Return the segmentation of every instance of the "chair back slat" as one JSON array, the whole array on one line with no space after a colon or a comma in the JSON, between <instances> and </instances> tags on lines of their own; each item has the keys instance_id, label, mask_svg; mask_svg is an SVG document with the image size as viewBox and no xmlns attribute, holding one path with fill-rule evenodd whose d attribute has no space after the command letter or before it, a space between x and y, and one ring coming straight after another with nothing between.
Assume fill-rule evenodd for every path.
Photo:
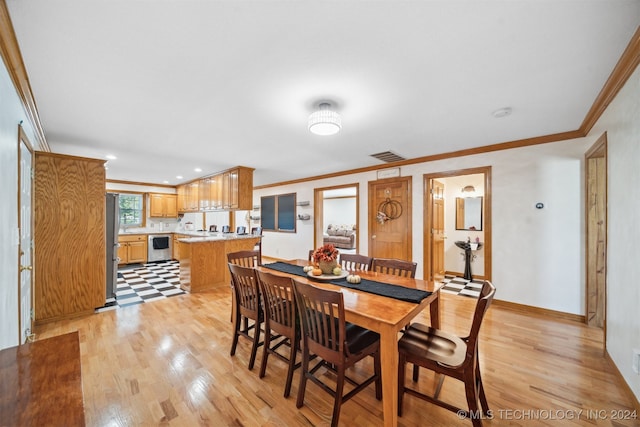
<instances>
[{"instance_id":1,"label":"chair back slat","mask_svg":"<svg viewBox=\"0 0 640 427\"><path fill-rule=\"evenodd\" d=\"M411 278L415 278L417 263L409 261L395 259L377 258L373 258L371 270L379 273Z\"/></svg>"},{"instance_id":2,"label":"chair back slat","mask_svg":"<svg viewBox=\"0 0 640 427\"><path fill-rule=\"evenodd\" d=\"M338 364L344 354L346 337L345 328L345 317L343 297L341 293L333 291L322 289L294 280L295 292L302 329L303 339L303 346L308 346L309 351L316 354L324 360Z\"/></svg>"},{"instance_id":3,"label":"chair back slat","mask_svg":"<svg viewBox=\"0 0 640 427\"><path fill-rule=\"evenodd\" d=\"M373 259L370 257L358 254L340 254L340 264L344 270L352 271L356 270L367 271L371 269L371 264Z\"/></svg>"}]
</instances>

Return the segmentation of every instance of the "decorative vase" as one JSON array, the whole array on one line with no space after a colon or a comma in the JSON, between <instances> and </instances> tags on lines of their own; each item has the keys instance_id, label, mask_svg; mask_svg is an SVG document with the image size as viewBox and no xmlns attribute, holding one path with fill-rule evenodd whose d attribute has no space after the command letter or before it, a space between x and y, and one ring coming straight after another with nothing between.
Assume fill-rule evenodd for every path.
<instances>
[{"instance_id":1,"label":"decorative vase","mask_svg":"<svg viewBox=\"0 0 640 427\"><path fill-rule=\"evenodd\" d=\"M323 274L333 274L333 269L338 266L337 261L333 260L335 261L318 261L318 267L322 270Z\"/></svg>"}]
</instances>

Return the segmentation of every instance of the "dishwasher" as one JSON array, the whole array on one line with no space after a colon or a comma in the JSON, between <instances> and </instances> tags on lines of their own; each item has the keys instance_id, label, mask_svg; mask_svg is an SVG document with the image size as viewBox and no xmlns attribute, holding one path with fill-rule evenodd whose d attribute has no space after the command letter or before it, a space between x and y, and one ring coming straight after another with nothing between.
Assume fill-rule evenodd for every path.
<instances>
[{"instance_id":1,"label":"dishwasher","mask_svg":"<svg viewBox=\"0 0 640 427\"><path fill-rule=\"evenodd\" d=\"M147 262L167 261L172 259L172 235L149 235L148 240L148 258Z\"/></svg>"}]
</instances>

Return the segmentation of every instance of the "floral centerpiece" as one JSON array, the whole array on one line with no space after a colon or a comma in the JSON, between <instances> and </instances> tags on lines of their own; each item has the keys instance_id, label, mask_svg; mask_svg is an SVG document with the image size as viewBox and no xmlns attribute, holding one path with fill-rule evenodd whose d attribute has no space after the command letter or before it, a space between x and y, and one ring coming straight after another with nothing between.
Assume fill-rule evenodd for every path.
<instances>
[{"instance_id":1,"label":"floral centerpiece","mask_svg":"<svg viewBox=\"0 0 640 427\"><path fill-rule=\"evenodd\" d=\"M337 260L339 253L339 251L335 248L333 244L326 244L314 250L312 258L324 274L332 274L334 268L338 265Z\"/></svg>"}]
</instances>

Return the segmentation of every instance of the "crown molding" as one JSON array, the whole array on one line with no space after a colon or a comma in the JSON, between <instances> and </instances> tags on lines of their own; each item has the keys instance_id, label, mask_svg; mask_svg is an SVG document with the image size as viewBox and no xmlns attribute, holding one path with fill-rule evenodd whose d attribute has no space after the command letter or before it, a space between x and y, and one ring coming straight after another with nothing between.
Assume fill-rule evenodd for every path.
<instances>
[{"instance_id":1,"label":"crown molding","mask_svg":"<svg viewBox=\"0 0 640 427\"><path fill-rule=\"evenodd\" d=\"M586 136L609 105L624 85L635 70L640 62L640 27L639 25L627 46L621 57L614 68L587 114L580 127L581 132Z\"/></svg>"},{"instance_id":2,"label":"crown molding","mask_svg":"<svg viewBox=\"0 0 640 427\"><path fill-rule=\"evenodd\" d=\"M14 30L12 24L6 4L6 0L0 0L0 52L6 68L21 100L29 121L34 130L37 144L37 150L50 152L51 150L46 140L33 94Z\"/></svg>"}]
</instances>

